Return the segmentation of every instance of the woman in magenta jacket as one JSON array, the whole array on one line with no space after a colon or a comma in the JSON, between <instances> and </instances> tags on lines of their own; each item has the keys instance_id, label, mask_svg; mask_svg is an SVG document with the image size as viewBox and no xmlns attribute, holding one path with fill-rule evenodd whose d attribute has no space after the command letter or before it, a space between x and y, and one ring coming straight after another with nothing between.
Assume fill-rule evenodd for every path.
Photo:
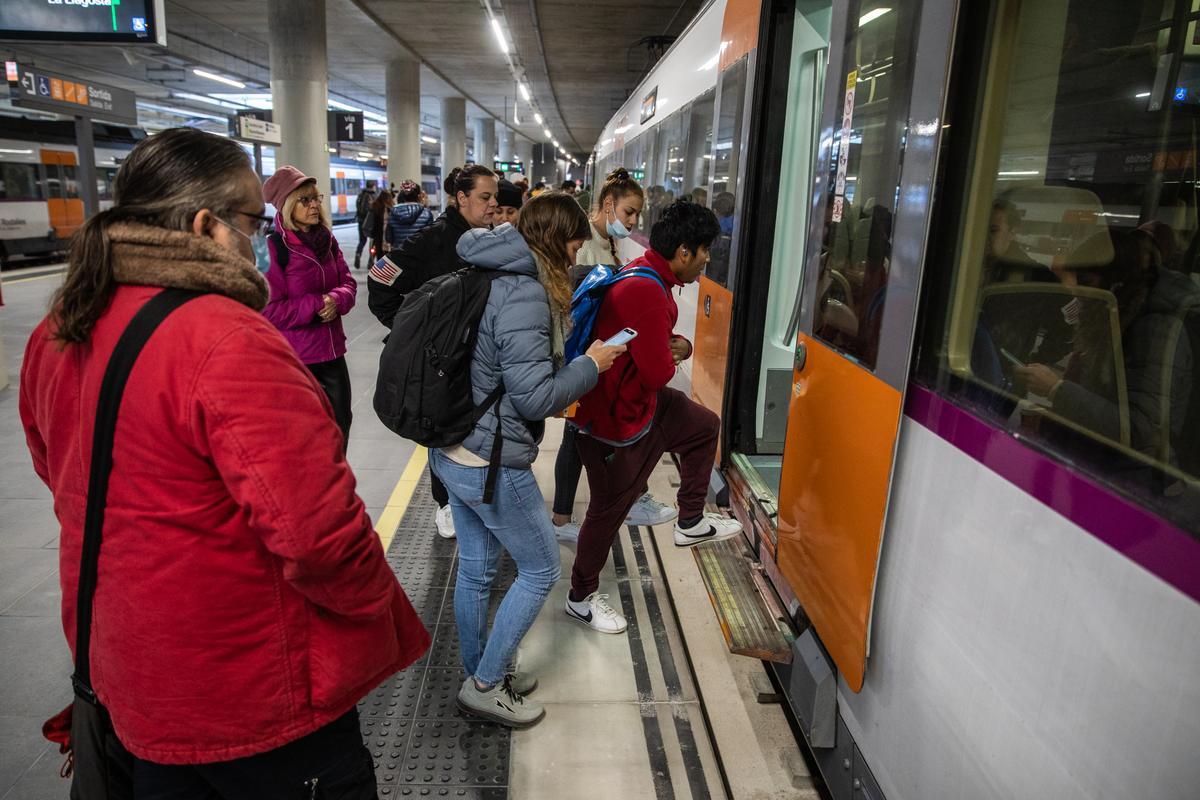
<instances>
[{"instance_id":1,"label":"woman in magenta jacket","mask_svg":"<svg viewBox=\"0 0 1200 800\"><path fill-rule=\"evenodd\" d=\"M116 176L114 206L91 217L75 236L65 283L27 345L20 381L20 412L34 468L51 490L59 524L63 627L72 647L91 446L101 381L117 340L135 313L165 286L204 292L174 313L153 333L129 375L114 440L90 650L92 683L122 743L134 756L135 797L221 797L230 800L265 800L317 796L375 798L375 779L355 712L356 701L425 652L430 639L387 563L355 485L326 397L288 344L262 315L268 287L255 267L263 210L260 185L241 146L227 139L183 127L148 136L133 149Z\"/></svg>"},{"instance_id":2,"label":"woman in magenta jacket","mask_svg":"<svg viewBox=\"0 0 1200 800\"><path fill-rule=\"evenodd\" d=\"M282 333L326 393L334 410L336 420L347 442L352 419L350 379L345 359L346 341L341 318L353 308L356 300L357 284L333 235L324 196L318 192L317 179L305 175L294 166L282 166L263 185L263 199L278 209L275 221L277 236L272 238L270 250L271 264L267 274L271 295L264 314Z\"/></svg>"}]
</instances>

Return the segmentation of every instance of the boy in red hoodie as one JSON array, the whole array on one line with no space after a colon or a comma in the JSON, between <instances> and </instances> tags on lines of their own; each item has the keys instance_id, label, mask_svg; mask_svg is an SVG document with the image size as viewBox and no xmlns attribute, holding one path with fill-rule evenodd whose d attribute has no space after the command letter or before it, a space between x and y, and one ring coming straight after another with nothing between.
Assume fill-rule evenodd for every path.
<instances>
[{"instance_id":1,"label":"boy in red hoodie","mask_svg":"<svg viewBox=\"0 0 1200 800\"><path fill-rule=\"evenodd\" d=\"M742 531L739 522L704 510L710 474L714 462L720 427L719 417L668 385L679 363L692 355L690 341L673 333L679 311L669 289L696 281L709 261L709 247L721 231L712 210L685 200L670 205L650 231L650 249L625 269L648 268L656 272L666 288L647 276L619 281L608 290L593 328L593 338L604 340L629 327L637 332L627 351L580 402L574 420L580 431L575 440L590 484L590 503L580 532L565 613L598 631L619 634L627 628L626 620L597 592L600 575L620 526L665 452L675 453L680 459L681 482L677 498L679 513L674 532L675 544L682 547L731 537Z\"/></svg>"}]
</instances>

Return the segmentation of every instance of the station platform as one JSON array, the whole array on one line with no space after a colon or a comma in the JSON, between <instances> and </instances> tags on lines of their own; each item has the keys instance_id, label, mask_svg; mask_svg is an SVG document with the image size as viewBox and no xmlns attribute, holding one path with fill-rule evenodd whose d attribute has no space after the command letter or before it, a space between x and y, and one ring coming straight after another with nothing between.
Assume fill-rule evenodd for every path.
<instances>
[{"instance_id":1,"label":"station platform","mask_svg":"<svg viewBox=\"0 0 1200 800\"><path fill-rule=\"evenodd\" d=\"M428 654L365 697L359 707L364 738L374 757L380 797L525 798L816 798L799 747L780 706L757 703L765 673L759 661L729 654L690 551L673 547L671 525L623 529L603 576L601 589L630 622L626 635L597 634L567 617L563 609L574 551L560 544L564 575L519 650L517 667L539 676L535 698L548 708L545 718L531 729L516 732L466 718L457 709L454 697L463 678L452 608L457 543L436 536L424 450L396 437L377 420L370 405L383 330L365 307L365 272L359 272L360 304L345 320L355 404L348 455L364 500L395 572L435 640ZM17 410L17 379L26 338L43 315L61 275L46 267L5 277L0 324L8 354L11 385L0 394L0 673L0 800L66 799L69 785L58 774L63 758L39 735L42 721L68 703L71 666L61 627L56 521L48 492L30 467ZM535 470L546 497L552 495L554 462L562 424L552 419ZM679 478L666 459L651 481L652 492L666 501ZM516 572L507 560L492 598L495 605ZM354 251L354 228L335 229L344 250ZM587 485L583 479L577 498L577 517L587 508Z\"/></svg>"}]
</instances>

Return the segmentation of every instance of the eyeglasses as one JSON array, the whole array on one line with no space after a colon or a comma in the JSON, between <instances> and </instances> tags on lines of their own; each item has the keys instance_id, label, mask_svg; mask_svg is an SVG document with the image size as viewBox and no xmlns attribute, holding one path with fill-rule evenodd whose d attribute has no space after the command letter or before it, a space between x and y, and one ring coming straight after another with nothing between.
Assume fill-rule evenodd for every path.
<instances>
[{"instance_id":1,"label":"eyeglasses","mask_svg":"<svg viewBox=\"0 0 1200 800\"><path fill-rule=\"evenodd\" d=\"M322 204L326 195L320 194L313 196L301 197L297 198L297 202L306 207L316 204Z\"/></svg>"},{"instance_id":2,"label":"eyeglasses","mask_svg":"<svg viewBox=\"0 0 1200 800\"><path fill-rule=\"evenodd\" d=\"M240 210L235 213L256 220L254 234L262 236L266 234L268 230L273 223L274 219L268 216L241 211Z\"/></svg>"}]
</instances>

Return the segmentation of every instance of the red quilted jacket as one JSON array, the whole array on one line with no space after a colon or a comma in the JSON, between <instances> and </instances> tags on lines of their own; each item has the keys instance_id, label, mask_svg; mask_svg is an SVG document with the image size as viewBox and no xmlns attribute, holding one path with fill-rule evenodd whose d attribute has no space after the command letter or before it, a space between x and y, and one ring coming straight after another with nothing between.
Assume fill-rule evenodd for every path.
<instances>
[{"instance_id":1,"label":"red quilted jacket","mask_svg":"<svg viewBox=\"0 0 1200 800\"><path fill-rule=\"evenodd\" d=\"M171 314L148 342L130 376L120 412L94 608L91 678L122 742L140 758L168 764L209 763L267 751L312 732L346 712L373 687L423 654L430 640L384 557L342 451L342 441L325 396L284 339L261 314L227 297L206 294ZM73 649L76 593L94 417L101 378L117 339L133 315L159 289L122 285L86 344L61 347L40 324L27 346L20 383L20 411L36 471L51 489L61 530L60 568L64 630Z\"/></svg>"}]
</instances>

